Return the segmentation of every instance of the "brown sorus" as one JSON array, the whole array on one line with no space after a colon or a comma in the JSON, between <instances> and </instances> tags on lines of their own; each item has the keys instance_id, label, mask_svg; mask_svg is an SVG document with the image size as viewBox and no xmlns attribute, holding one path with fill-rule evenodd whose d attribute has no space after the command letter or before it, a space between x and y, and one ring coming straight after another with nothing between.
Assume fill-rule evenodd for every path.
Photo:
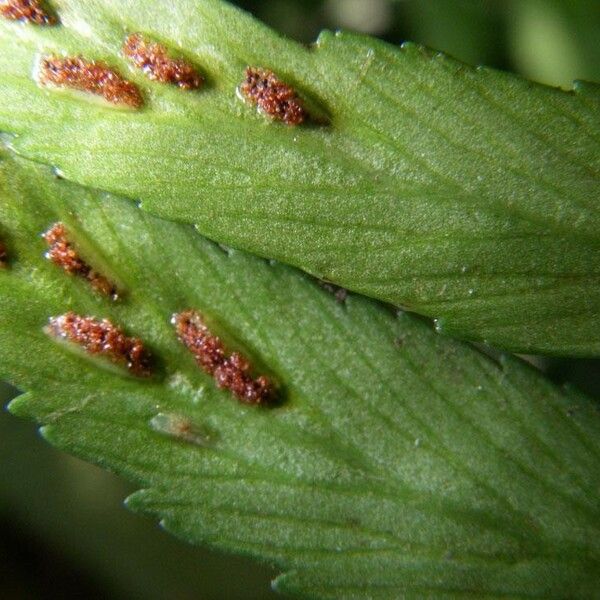
<instances>
[{"instance_id":1,"label":"brown sorus","mask_svg":"<svg viewBox=\"0 0 600 600\"><path fill-rule=\"evenodd\" d=\"M46 232L42 236L49 246L46 257L60 267L69 274L79 276L89 281L94 290L106 296L117 299L118 293L116 286L103 276L97 272L83 260L68 238L67 232L63 223L57 222Z\"/></svg>"},{"instance_id":2,"label":"brown sorus","mask_svg":"<svg viewBox=\"0 0 600 600\"><path fill-rule=\"evenodd\" d=\"M53 56L41 59L39 74L39 81L43 84L49 84L88 92L101 96L107 101L117 105L123 105L135 108L143 106L143 99L139 90L136 85L125 79L115 71L102 62L88 61L80 57L59 57Z\"/></svg>"},{"instance_id":3,"label":"brown sorus","mask_svg":"<svg viewBox=\"0 0 600 600\"><path fill-rule=\"evenodd\" d=\"M197 89L202 85L203 79L194 67L184 59L176 59L170 57L167 50L163 45L147 40L139 33L133 33L126 38L123 47L124 54L151 79L164 83L175 85L183 89Z\"/></svg>"},{"instance_id":4,"label":"brown sorus","mask_svg":"<svg viewBox=\"0 0 600 600\"><path fill-rule=\"evenodd\" d=\"M99 320L93 317L76 315L73 311L63 315L50 318L47 330L52 336L66 340L79 346L89 354L104 356L114 363L124 366L133 374L139 376L148 376L150 372L150 363L149 356L140 339L128 337L108 319Z\"/></svg>"},{"instance_id":5,"label":"brown sorus","mask_svg":"<svg viewBox=\"0 0 600 600\"><path fill-rule=\"evenodd\" d=\"M0 0L0 15L9 20L18 20L39 25L51 25L56 23L55 17L44 10L42 3L37 0Z\"/></svg>"},{"instance_id":6,"label":"brown sorus","mask_svg":"<svg viewBox=\"0 0 600 600\"><path fill-rule=\"evenodd\" d=\"M259 68L248 67L245 73L246 77L240 88L241 94L249 101L257 106L260 110L274 119L279 120L289 125L299 125L307 118L307 114L298 95L294 89L282 81L271 71Z\"/></svg>"},{"instance_id":7,"label":"brown sorus","mask_svg":"<svg viewBox=\"0 0 600 600\"><path fill-rule=\"evenodd\" d=\"M223 389L227 389L242 402L250 404L265 404L273 400L273 386L267 377L263 376L253 378L250 372L250 363L236 351L228 355L220 338L210 332L202 317L197 311L188 310L174 315L172 321L175 326L178 337L194 356L198 365L207 373L213 377L218 387Z\"/></svg>"}]
</instances>

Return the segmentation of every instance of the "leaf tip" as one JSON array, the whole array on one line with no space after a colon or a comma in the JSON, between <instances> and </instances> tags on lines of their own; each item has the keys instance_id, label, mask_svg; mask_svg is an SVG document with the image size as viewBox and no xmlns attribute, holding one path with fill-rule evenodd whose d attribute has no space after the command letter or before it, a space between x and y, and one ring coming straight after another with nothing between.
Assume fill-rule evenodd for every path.
<instances>
[{"instance_id":1,"label":"leaf tip","mask_svg":"<svg viewBox=\"0 0 600 600\"><path fill-rule=\"evenodd\" d=\"M29 406L32 396L30 392L20 394L11 400L6 407L6 410L16 417L27 418L31 418L31 411Z\"/></svg>"},{"instance_id":2,"label":"leaf tip","mask_svg":"<svg viewBox=\"0 0 600 600\"><path fill-rule=\"evenodd\" d=\"M124 500L124 504L127 508L133 512L140 513L148 514L153 512L148 507L147 497L148 493L148 489L139 489L131 494Z\"/></svg>"}]
</instances>

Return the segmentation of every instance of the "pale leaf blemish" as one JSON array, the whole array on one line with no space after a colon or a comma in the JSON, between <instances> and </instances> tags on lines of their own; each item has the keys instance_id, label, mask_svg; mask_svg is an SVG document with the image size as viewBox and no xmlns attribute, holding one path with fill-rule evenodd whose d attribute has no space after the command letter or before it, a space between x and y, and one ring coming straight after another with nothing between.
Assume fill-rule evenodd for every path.
<instances>
[{"instance_id":1,"label":"pale leaf blemish","mask_svg":"<svg viewBox=\"0 0 600 600\"><path fill-rule=\"evenodd\" d=\"M216 433L205 427L192 422L189 418L181 415L170 413L158 413L149 422L151 428L158 433L189 443L204 447L210 447L214 445L217 437Z\"/></svg>"},{"instance_id":2,"label":"pale leaf blemish","mask_svg":"<svg viewBox=\"0 0 600 600\"><path fill-rule=\"evenodd\" d=\"M358 79L359 84L363 82L367 75L376 57L375 53L373 49L369 49L367 53L366 57L360 69Z\"/></svg>"},{"instance_id":3,"label":"pale leaf blemish","mask_svg":"<svg viewBox=\"0 0 600 600\"><path fill-rule=\"evenodd\" d=\"M193 404L199 404L205 396L206 388L203 386L195 387L185 375L179 372L175 372L168 380L169 387L186 398L190 398L191 397Z\"/></svg>"},{"instance_id":4,"label":"pale leaf blemish","mask_svg":"<svg viewBox=\"0 0 600 600\"><path fill-rule=\"evenodd\" d=\"M88 404L94 400L94 395L87 395L74 405L68 406L54 411L50 413L44 417L44 421L48 423L54 423L58 421L62 418L67 415L76 414L82 412L86 408Z\"/></svg>"},{"instance_id":5,"label":"pale leaf blemish","mask_svg":"<svg viewBox=\"0 0 600 600\"><path fill-rule=\"evenodd\" d=\"M64 16L63 21L64 25L71 29L75 30L81 37L89 39L93 37L93 31L91 25L87 21L83 20L81 16L73 13L69 13Z\"/></svg>"}]
</instances>

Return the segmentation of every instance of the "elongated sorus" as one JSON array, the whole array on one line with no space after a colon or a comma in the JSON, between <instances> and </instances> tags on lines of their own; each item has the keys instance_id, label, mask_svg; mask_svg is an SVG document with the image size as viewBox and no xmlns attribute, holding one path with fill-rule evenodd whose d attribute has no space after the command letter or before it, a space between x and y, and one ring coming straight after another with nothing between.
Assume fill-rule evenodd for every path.
<instances>
[{"instance_id":1,"label":"elongated sorus","mask_svg":"<svg viewBox=\"0 0 600 600\"><path fill-rule=\"evenodd\" d=\"M245 79L240 86L240 92L248 101L257 106L259 110L272 118L283 122L289 125L300 125L307 117L307 113L299 97L293 88L282 81L271 71L264 69L252 67L247 67L245 74Z\"/></svg>"},{"instance_id":2,"label":"elongated sorus","mask_svg":"<svg viewBox=\"0 0 600 600\"><path fill-rule=\"evenodd\" d=\"M119 73L102 62L88 61L79 56L71 57L63 57L52 56L41 59L38 77L41 84L74 89L87 92L101 96L112 104L137 108L143 106L143 99L140 91L135 84L123 78Z\"/></svg>"},{"instance_id":3,"label":"elongated sorus","mask_svg":"<svg viewBox=\"0 0 600 600\"><path fill-rule=\"evenodd\" d=\"M66 273L84 278L91 284L92 288L103 295L116 299L118 296L117 287L105 277L92 268L79 254L70 240L69 240L66 228L62 222L56 223L47 231L42 236L49 245L49 249L46 255L47 258L63 269Z\"/></svg>"},{"instance_id":4,"label":"elongated sorus","mask_svg":"<svg viewBox=\"0 0 600 600\"><path fill-rule=\"evenodd\" d=\"M42 4L39 0L0 0L0 15L5 18L11 20L17 20L38 25L51 25L56 23L56 17L45 10Z\"/></svg>"},{"instance_id":5,"label":"elongated sorus","mask_svg":"<svg viewBox=\"0 0 600 600\"><path fill-rule=\"evenodd\" d=\"M63 315L50 318L47 332L54 337L73 343L79 346L90 355L99 355L105 357L114 363L125 367L133 374L139 376L148 376L150 372L150 357L141 339L126 336L122 330L107 319L100 320L90 316L81 316L71 311Z\"/></svg>"},{"instance_id":6,"label":"elongated sorus","mask_svg":"<svg viewBox=\"0 0 600 600\"><path fill-rule=\"evenodd\" d=\"M251 367L249 362L237 352L227 353L221 340L210 332L202 317L197 311L187 310L173 316L172 322L180 340L190 351L194 356L198 365L207 373L213 377L218 387L223 389L227 389L242 402L250 404L266 404L273 400L273 386L269 379L263 375L254 379L250 373Z\"/></svg>"},{"instance_id":7,"label":"elongated sorus","mask_svg":"<svg viewBox=\"0 0 600 600\"><path fill-rule=\"evenodd\" d=\"M123 46L123 53L140 69L151 79L164 83L175 85L183 89L197 89L202 85L203 79L196 69L186 59L170 57L166 47L161 44L147 40L139 33L132 33L126 39Z\"/></svg>"}]
</instances>

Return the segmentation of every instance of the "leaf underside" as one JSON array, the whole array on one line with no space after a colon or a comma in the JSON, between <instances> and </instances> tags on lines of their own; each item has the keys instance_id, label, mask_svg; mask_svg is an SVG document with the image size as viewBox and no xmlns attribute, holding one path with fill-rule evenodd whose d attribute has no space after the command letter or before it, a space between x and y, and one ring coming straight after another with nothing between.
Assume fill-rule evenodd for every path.
<instances>
[{"instance_id":1,"label":"leaf underside","mask_svg":"<svg viewBox=\"0 0 600 600\"><path fill-rule=\"evenodd\" d=\"M279 590L309 597L336 598L456 597L473 593L481 597L591 597L600 583L600 506L600 414L586 399L554 387L521 361L508 357L497 362L469 346L443 338L415 318L351 294L343 304L307 276L288 267L220 247L201 238L191 227L159 220L138 210L130 201L83 189L51 175L50 170L3 153L0 163L0 237L8 248L9 266L0 272L0 375L27 392L11 403L12 412L37 419L51 443L124 475L143 487L127 501L132 508L157 516L168 530L187 540L260 557L286 570L274 583ZM177 339L169 319L173 312L195 308L211 319L215 332L242 350L259 369L270 374L280 385L280 406L259 408L242 405L205 375ZM49 317L69 311L109 318L147 343L157 365L153 378L137 379L50 338L43 330ZM123 299L114 302L94 293L85 279L70 277L44 257L45 244L39 235L57 220L63 222L90 262L119 282ZM163 426L179 418L202 435L196 440Z\"/></svg>"},{"instance_id":2,"label":"leaf underside","mask_svg":"<svg viewBox=\"0 0 600 600\"><path fill-rule=\"evenodd\" d=\"M17 134L12 145L22 155L58 166L64 177L139 200L143 208L161 216L192 223L209 238L287 263L353 290L436 318L438 330L513 350L576 355L600 355L600 220L597 209L600 186L600 93L597 85L580 83L572 93L548 88L488 69L475 69L410 44L399 49L367 37L324 32L311 49L281 38L240 11L217 0L158 2L131 0L59 0L54 3L63 24L45 28L0 22L0 128ZM108 62L139 84L146 98L146 107L138 111L115 110L83 96L39 88L31 73L41 54L79 54ZM270 68L296 87L314 110L329 121L293 128L271 122L236 96L246 65ZM119 51L126 34L138 30L188 57L208 78L205 89L191 93L153 82L131 66Z\"/></svg>"}]
</instances>

